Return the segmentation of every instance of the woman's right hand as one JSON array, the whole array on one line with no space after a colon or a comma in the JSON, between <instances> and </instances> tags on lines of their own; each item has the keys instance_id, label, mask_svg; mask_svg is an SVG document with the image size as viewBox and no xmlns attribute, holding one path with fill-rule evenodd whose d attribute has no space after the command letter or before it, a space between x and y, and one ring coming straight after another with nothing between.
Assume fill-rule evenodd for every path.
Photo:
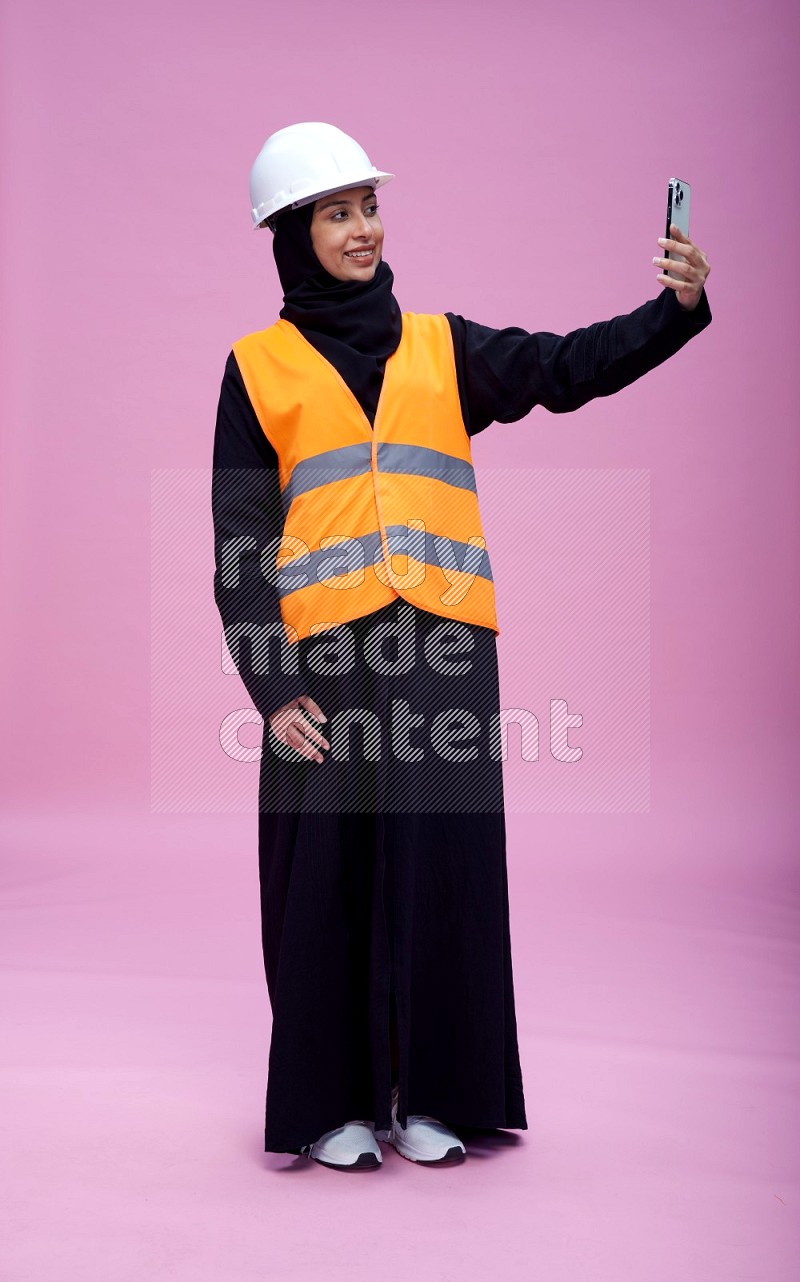
<instances>
[{"instance_id":1,"label":"woman's right hand","mask_svg":"<svg viewBox=\"0 0 800 1282\"><path fill-rule=\"evenodd\" d=\"M329 743L318 729L304 717L301 708L309 712L315 720L324 723L328 720L313 699L307 695L302 695L279 708L269 718L269 724L273 733L278 740L309 759L319 762L324 760L320 747L329 748Z\"/></svg>"}]
</instances>

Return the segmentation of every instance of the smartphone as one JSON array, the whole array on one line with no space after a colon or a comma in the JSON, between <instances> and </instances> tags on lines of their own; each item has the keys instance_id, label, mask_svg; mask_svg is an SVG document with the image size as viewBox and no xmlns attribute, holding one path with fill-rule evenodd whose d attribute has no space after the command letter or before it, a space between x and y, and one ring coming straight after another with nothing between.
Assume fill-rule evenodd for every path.
<instances>
[{"instance_id":1,"label":"smartphone","mask_svg":"<svg viewBox=\"0 0 800 1282\"><path fill-rule=\"evenodd\" d=\"M691 196L691 188L689 184L682 180L670 177L668 187L666 229L665 238L671 238L670 225L674 222L685 236L689 237L689 220ZM665 249L661 257L672 258L681 262L685 261L685 257L677 252ZM683 279L678 274L667 271L664 273L674 279Z\"/></svg>"}]
</instances>

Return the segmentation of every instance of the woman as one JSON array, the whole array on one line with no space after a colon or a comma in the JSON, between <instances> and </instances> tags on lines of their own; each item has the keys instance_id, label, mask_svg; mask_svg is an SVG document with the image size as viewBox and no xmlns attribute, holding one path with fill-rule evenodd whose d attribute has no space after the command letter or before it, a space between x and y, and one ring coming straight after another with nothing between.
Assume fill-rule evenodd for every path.
<instances>
[{"instance_id":1,"label":"woman","mask_svg":"<svg viewBox=\"0 0 800 1282\"><path fill-rule=\"evenodd\" d=\"M626 386L673 354L712 320L703 285L710 269L705 254L677 231L660 245L685 256L682 264L655 257L663 292L633 312L565 335L490 329L460 317L400 313L382 252L384 232L374 191L393 176L375 169L359 145L331 125L306 123L281 130L266 141L250 175L253 224L269 228L285 301L278 322L235 342L222 381L214 448L215 593L231 654L265 725L259 787L259 859L264 963L273 1017L265 1116L265 1151L303 1153L337 1170L378 1169L383 1138L410 1160L437 1164L463 1160L466 1148L451 1127L527 1128L517 1034L510 946L493 582L470 457L470 437L495 421L516 421L538 404L560 414Z\"/></svg>"}]
</instances>

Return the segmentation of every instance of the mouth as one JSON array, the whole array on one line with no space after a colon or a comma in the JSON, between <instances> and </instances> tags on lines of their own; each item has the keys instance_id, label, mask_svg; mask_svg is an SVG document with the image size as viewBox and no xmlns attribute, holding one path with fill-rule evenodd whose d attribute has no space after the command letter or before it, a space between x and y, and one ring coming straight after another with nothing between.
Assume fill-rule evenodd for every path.
<instances>
[{"instance_id":1,"label":"mouth","mask_svg":"<svg viewBox=\"0 0 800 1282\"><path fill-rule=\"evenodd\" d=\"M344 255L349 261L357 265L371 265L375 257L376 249L375 245L370 247L352 251L346 251Z\"/></svg>"}]
</instances>

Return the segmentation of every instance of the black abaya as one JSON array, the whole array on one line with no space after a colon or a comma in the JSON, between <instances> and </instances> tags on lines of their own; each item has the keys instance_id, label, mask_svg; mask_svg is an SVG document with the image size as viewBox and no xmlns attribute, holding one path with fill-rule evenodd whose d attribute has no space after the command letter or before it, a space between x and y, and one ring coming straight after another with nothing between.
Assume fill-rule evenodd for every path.
<instances>
[{"instance_id":1,"label":"black abaya","mask_svg":"<svg viewBox=\"0 0 800 1282\"><path fill-rule=\"evenodd\" d=\"M237 668L265 724L259 788L259 862L264 961L273 1018L265 1118L265 1150L295 1152L350 1119L372 1120L378 1130L390 1126L391 1055L389 1007L396 1003L400 1124L412 1113L428 1114L450 1125L527 1128L518 1046L511 958L501 766L491 734L491 712L499 707L494 633L471 625L473 665L468 673L447 679L419 660L404 674L377 678L364 658L363 639L381 621L398 620L407 604L399 601L352 624L356 662L351 672L337 677L306 666L312 639L298 644L299 671L256 672L246 645L237 654ZM510 329L495 331L450 315L463 416L471 434L495 420L521 419L536 403L561 413L624 387L675 352L712 320L705 293L695 313L683 312L670 289L633 313L562 336ZM275 456L256 418L231 353L221 390L214 449L215 595L226 630L244 621L257 624L280 620L277 598L259 572L258 551L280 532L282 519ZM286 759L273 742L266 720L284 701L309 692L331 720L340 708L374 709L384 733L378 760L364 760L364 739L351 737L352 769L329 753L322 764ZM443 762L425 737L435 714L451 706L471 711L481 729L473 739L481 754L475 762ZM428 751L422 762L407 763L394 754L387 728L396 699L427 718L409 737ZM241 534L254 537L259 549L238 559L242 576L236 589L225 588L221 571L223 544ZM443 620L414 610L417 645Z\"/></svg>"},{"instance_id":2,"label":"black abaya","mask_svg":"<svg viewBox=\"0 0 800 1282\"><path fill-rule=\"evenodd\" d=\"M382 744L354 730L349 741L350 760L335 762L336 740L322 764L285 760L266 728L261 767L259 834L264 957L273 1015L266 1107L265 1146L270 1151L293 1151L349 1119L373 1120L378 1130L391 1126L390 993L396 1002L400 1122L405 1125L408 1113L424 1113L452 1125L527 1128L514 1008L502 795L502 765L484 731L498 702L495 634L473 625L470 673L439 674L424 661L424 644L443 620L399 602L351 624L357 656L352 672L333 678L309 671L305 687L328 716L326 735L342 709L373 709L384 732ZM398 675L376 675L364 657L366 637L379 626L396 624L404 609L414 614L416 660ZM433 716L455 706L475 716L475 739L447 741L447 752L477 752L473 761L444 760L436 751L429 735ZM426 718L392 740L388 730L394 703ZM413 762L395 754L406 747L419 756Z\"/></svg>"}]
</instances>

